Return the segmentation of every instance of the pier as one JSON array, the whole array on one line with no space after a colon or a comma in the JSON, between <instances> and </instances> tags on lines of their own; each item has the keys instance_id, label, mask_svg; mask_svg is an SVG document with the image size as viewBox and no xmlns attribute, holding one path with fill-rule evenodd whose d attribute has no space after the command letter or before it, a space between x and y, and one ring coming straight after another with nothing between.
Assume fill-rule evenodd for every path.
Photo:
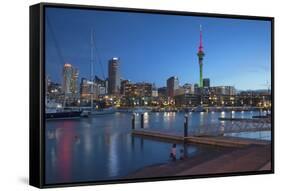
<instances>
[{"instance_id":1,"label":"pier","mask_svg":"<svg viewBox=\"0 0 281 191\"><path fill-rule=\"evenodd\" d=\"M263 140L259 140L242 138L226 136L191 136L185 137L182 133L178 132L168 131L163 130L141 129L136 129L132 130L132 136L138 136L144 138L157 140L165 142L177 142L192 143L205 144L218 146L229 147L243 147L251 145L265 145L270 144L270 141Z\"/></svg>"},{"instance_id":2,"label":"pier","mask_svg":"<svg viewBox=\"0 0 281 191\"><path fill-rule=\"evenodd\" d=\"M185 143L204 144L217 147L219 151L206 153L193 157L185 154L183 158L177 158L177 160L162 164L146 167L129 174L126 178L158 177L162 177L175 175L182 176L190 175L211 174L240 172L263 171L271 171L272 166L271 161L271 140L261 140L246 138L234 137L226 136L225 133L236 132L242 132L271 130L271 124L269 119L259 119L221 118L220 120L228 121L228 126L222 128L222 126L216 127L211 126L202 128L195 132L188 131L188 118L186 115L182 131L169 129L138 128L134 127L131 132L133 136L165 142L172 143Z\"/></svg>"},{"instance_id":3,"label":"pier","mask_svg":"<svg viewBox=\"0 0 281 191\"><path fill-rule=\"evenodd\" d=\"M144 128L143 121L143 113L141 116L140 127L142 128L135 128L135 115L133 115L132 120L132 132L131 132L133 136L138 136L143 138L152 139L158 140L164 142L174 142L193 143L213 145L227 147L243 147L251 145L267 145L271 143L271 141L251 139L249 138L245 138L225 136L230 133L252 132L271 131L271 121L269 118L263 119L241 118L219 118L219 120L230 121L228 124L219 125L209 125L205 127L199 127L195 130L188 130L188 115L183 116L185 119L183 127L183 131L177 130L157 128Z\"/></svg>"}]
</instances>

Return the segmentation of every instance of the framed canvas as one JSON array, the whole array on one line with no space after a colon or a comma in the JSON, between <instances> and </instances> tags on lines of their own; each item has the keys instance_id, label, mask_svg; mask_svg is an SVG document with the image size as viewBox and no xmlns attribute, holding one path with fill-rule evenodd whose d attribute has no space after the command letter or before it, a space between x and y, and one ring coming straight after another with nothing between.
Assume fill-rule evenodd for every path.
<instances>
[{"instance_id":1,"label":"framed canvas","mask_svg":"<svg viewBox=\"0 0 281 191\"><path fill-rule=\"evenodd\" d=\"M44 3L30 6L30 185L42 188L65 186L169 180L193 178L264 174L274 172L274 18L268 17L172 11Z\"/></svg>"}]
</instances>

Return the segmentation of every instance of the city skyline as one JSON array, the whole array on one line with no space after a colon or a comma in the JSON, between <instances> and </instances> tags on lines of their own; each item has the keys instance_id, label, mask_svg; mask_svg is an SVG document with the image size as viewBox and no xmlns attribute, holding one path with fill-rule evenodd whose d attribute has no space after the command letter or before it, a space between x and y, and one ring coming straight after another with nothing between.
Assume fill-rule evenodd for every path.
<instances>
[{"instance_id":1,"label":"city skyline","mask_svg":"<svg viewBox=\"0 0 281 191\"><path fill-rule=\"evenodd\" d=\"M121 78L137 82L146 82L155 83L157 87L166 86L166 80L172 76L178 76L180 85L187 83L198 84L199 72L197 53L199 41L199 24L203 25L204 53L205 51L203 78L210 78L212 86L230 85L239 90L256 89L267 89L266 83L271 81L270 66L270 22L264 21L254 21L234 19L210 18L164 15L157 15L134 13L129 19L126 13L115 12L68 10L61 9L54 11L55 8L48 8L46 12L48 21L46 25L46 65L47 73L53 81L61 83L60 77L64 63L70 63L79 69L79 82L82 77L90 78L90 58L91 46L90 42L91 28L94 27L96 51L99 55L95 54L95 63L94 74L103 78L107 77L107 64L110 59L115 56L120 58L120 66ZM236 51L237 43L241 47ZM227 63L237 63L236 65Z\"/></svg>"}]
</instances>

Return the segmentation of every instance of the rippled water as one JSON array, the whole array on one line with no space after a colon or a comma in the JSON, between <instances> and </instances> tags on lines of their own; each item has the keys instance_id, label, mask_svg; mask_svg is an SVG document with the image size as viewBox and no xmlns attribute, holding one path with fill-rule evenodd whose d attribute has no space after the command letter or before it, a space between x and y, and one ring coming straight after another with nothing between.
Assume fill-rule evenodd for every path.
<instances>
[{"instance_id":1,"label":"rippled water","mask_svg":"<svg viewBox=\"0 0 281 191\"><path fill-rule=\"evenodd\" d=\"M167 143L144 139L131 136L131 114L127 113L117 113L110 115L97 116L88 118L60 120L46 121L46 148L45 152L46 166L46 175L45 179L47 184L56 183L79 182L119 179L129 174L146 166L170 162L169 154L171 149L171 143ZM162 128L183 131L184 113L164 112L166 113L152 113L144 115L144 128ZM189 126L190 130L198 128L203 125L224 123L217 120L220 117L226 117L231 114L222 112L218 113L213 113L193 113L189 114ZM219 148L201 145L185 144L185 152L188 157L192 157L204 152L216 152ZM255 138L270 137L270 131L262 135L253 133L243 134L230 134L233 136L241 136ZM254 112L235 112L232 116L247 118L258 114ZM183 145L177 144L177 156L181 148L183 150ZM140 127L139 115L136 120L136 128Z\"/></svg>"}]
</instances>

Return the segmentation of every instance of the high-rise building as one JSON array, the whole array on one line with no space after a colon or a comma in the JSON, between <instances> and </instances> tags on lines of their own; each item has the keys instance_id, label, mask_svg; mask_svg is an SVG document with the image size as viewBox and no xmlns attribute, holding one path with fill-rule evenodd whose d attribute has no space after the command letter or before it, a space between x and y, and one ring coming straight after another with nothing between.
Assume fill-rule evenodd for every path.
<instances>
[{"instance_id":1,"label":"high-rise building","mask_svg":"<svg viewBox=\"0 0 281 191\"><path fill-rule=\"evenodd\" d=\"M177 77L175 76L170 77L167 81L167 93L168 97L174 97L175 93L175 92L179 87L179 81Z\"/></svg>"},{"instance_id":2,"label":"high-rise building","mask_svg":"<svg viewBox=\"0 0 281 191\"><path fill-rule=\"evenodd\" d=\"M78 74L78 70L74 68L71 64L67 63L65 63L63 69L63 93L67 96L75 96L78 92L78 86L77 82L79 73Z\"/></svg>"},{"instance_id":3,"label":"high-rise building","mask_svg":"<svg viewBox=\"0 0 281 191\"><path fill-rule=\"evenodd\" d=\"M120 79L119 62L119 58L113 57L115 58L113 58L109 60L108 69L108 93L111 95L119 95L120 93L120 85L121 81Z\"/></svg>"},{"instance_id":4,"label":"high-rise building","mask_svg":"<svg viewBox=\"0 0 281 191\"><path fill-rule=\"evenodd\" d=\"M203 86L203 58L205 54L204 53L203 49L202 34L202 28L200 24L200 39L198 51L197 56L198 56L199 66L200 72L199 76L200 74L199 81L199 87L202 88Z\"/></svg>"},{"instance_id":5,"label":"high-rise building","mask_svg":"<svg viewBox=\"0 0 281 191\"><path fill-rule=\"evenodd\" d=\"M209 88L210 86L210 79L208 78L204 78L203 81L203 87L205 88Z\"/></svg>"}]
</instances>

